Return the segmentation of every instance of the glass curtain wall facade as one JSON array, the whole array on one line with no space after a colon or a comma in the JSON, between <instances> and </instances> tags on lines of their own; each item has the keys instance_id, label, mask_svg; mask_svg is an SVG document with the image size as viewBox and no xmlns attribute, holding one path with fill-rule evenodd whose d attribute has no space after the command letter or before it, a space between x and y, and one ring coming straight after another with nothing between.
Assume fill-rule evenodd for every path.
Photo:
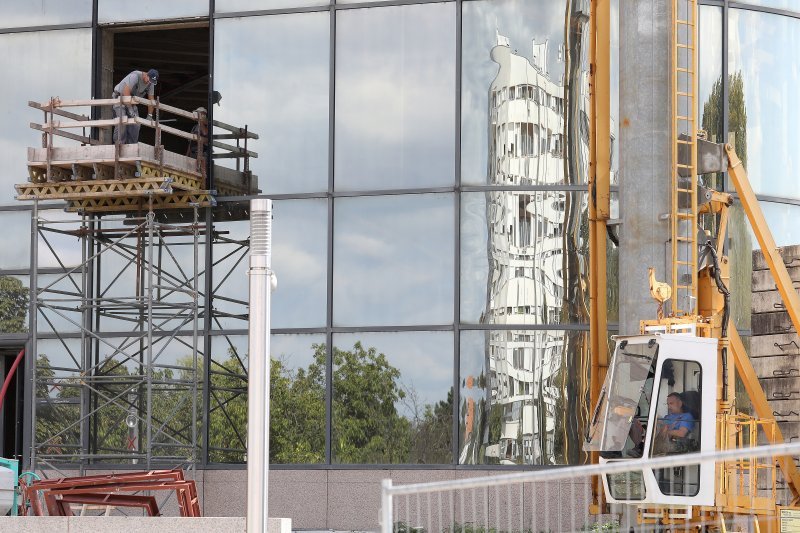
<instances>
[{"instance_id":1,"label":"glass curtain wall facade","mask_svg":"<svg viewBox=\"0 0 800 533\"><path fill-rule=\"evenodd\" d=\"M700 1L700 119L711 140L733 143L744 164L777 244L781 246L800 245L800 236L793 221L800 213L800 186L794 170L800 162L800 107L796 95L800 63L795 52L800 51L800 6L788 0L753 0L744 2L724 1ZM751 330L752 250L760 248L741 209L734 207L728 231L731 266L733 317L738 329L747 338ZM716 187L732 189L732 185L718 175L705 177Z\"/></svg>"},{"instance_id":2,"label":"glass curtain wall facade","mask_svg":"<svg viewBox=\"0 0 800 533\"><path fill-rule=\"evenodd\" d=\"M588 0L466 0L368 3L314 0L272 0L269 5L253 0L183 0L148 4L147 19L209 19L214 89L225 95L212 118L231 124L245 124L261 137L250 146L260 156L250 162L264 195L275 200L273 260L279 286L273 297L271 460L277 465L547 465L583 463L582 438L588 414L588 193ZM50 68L23 70L24 82L0 87L6 125L0 149L8 170L0 178L6 194L0 196L0 221L12 230L0 263L3 297L11 301L28 287L30 245L13 234L29 234L30 206L14 202L12 184L24 180L26 148L40 141L28 128L27 101L56 95L80 99L91 93L98 43L92 41L99 24L135 22L109 0L74 0L70 10L61 1L37 5L36 12L4 19L1 35L10 72L17 56L31 57ZM214 228L201 252L206 255L204 304L202 463L210 467L244 463L247 407L247 280L248 222L231 215L247 209L248 197L225 197L204 215ZM617 249L609 242L609 311L612 328L617 316ZM1 320L2 339L26 341L26 321ZM612 176L616 184L617 96L612 97ZM56 243L54 255L68 258L75 252L67 239ZM52 27L30 28L31 20L44 21ZM56 204L52 216L64 216Z\"/></svg>"}]
</instances>

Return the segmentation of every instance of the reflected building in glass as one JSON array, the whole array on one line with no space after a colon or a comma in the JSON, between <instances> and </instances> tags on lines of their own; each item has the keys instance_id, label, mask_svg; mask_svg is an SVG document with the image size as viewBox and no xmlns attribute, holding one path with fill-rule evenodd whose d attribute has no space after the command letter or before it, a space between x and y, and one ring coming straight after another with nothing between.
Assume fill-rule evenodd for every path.
<instances>
[{"instance_id":1,"label":"reflected building in glass","mask_svg":"<svg viewBox=\"0 0 800 533\"><path fill-rule=\"evenodd\" d=\"M580 232L587 208L584 194L547 190L494 190L485 192L488 270L485 306L479 320L483 323L511 328L589 321L583 292L586 286L585 249ZM584 182L587 169L588 137L585 127L588 104L588 73L582 69L567 72L575 77L565 87L565 45L559 44L557 64L548 66L548 40L532 41L531 60L513 51L509 39L499 33L490 54L498 69L489 91L488 158L488 185L540 187ZM469 391L465 391L466 417L461 462L512 464L555 464L564 461L576 443L557 435L557 427L565 428L564 402L571 402L558 385L566 377L585 370L577 353L586 347L561 331L534 329L526 330L488 330L485 335L485 379L464 378L467 390L482 381L486 399L478 405ZM567 131L580 133L565 143ZM476 431L475 426L491 426L488 431ZM577 418L585 418L585 405Z\"/></svg>"}]
</instances>

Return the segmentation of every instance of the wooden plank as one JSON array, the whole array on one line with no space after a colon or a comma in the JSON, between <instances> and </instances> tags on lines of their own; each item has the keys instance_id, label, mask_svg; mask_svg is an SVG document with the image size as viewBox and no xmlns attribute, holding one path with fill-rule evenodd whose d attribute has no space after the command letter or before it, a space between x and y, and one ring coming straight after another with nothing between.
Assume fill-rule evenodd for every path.
<instances>
[{"instance_id":1,"label":"wooden plank","mask_svg":"<svg viewBox=\"0 0 800 533\"><path fill-rule=\"evenodd\" d=\"M218 141L212 141L212 145L218 148L227 150L235 154L247 155L251 157L258 157L258 153L250 150L245 150L244 148L222 143Z\"/></svg>"},{"instance_id":2,"label":"wooden plank","mask_svg":"<svg viewBox=\"0 0 800 533\"><path fill-rule=\"evenodd\" d=\"M755 358L759 357L780 356L800 355L800 339L796 333L782 333L784 334L768 335L751 337L750 341L751 357Z\"/></svg>"},{"instance_id":3,"label":"wooden plank","mask_svg":"<svg viewBox=\"0 0 800 533\"><path fill-rule=\"evenodd\" d=\"M233 133L238 134L240 138L244 138L244 128L234 126L218 120L213 120L212 123L215 126L229 131ZM248 130L247 135L248 138L259 139L259 135ZM212 138L216 138L216 136L212 134Z\"/></svg>"},{"instance_id":4,"label":"wooden plank","mask_svg":"<svg viewBox=\"0 0 800 533\"><path fill-rule=\"evenodd\" d=\"M197 141L197 135L174 128L162 124L160 127L162 132L169 133L176 136L189 140ZM155 128L156 124L155 120L147 120L146 118L136 117L135 122L142 125Z\"/></svg>"},{"instance_id":5,"label":"wooden plank","mask_svg":"<svg viewBox=\"0 0 800 533\"><path fill-rule=\"evenodd\" d=\"M115 118L113 119L104 119L81 121L55 121L50 125L40 125L40 129L44 131L48 131L52 129L65 129L74 128L97 127L111 127L123 124L121 125L136 124L135 120L130 118Z\"/></svg>"},{"instance_id":6,"label":"wooden plank","mask_svg":"<svg viewBox=\"0 0 800 533\"><path fill-rule=\"evenodd\" d=\"M199 117L198 113L192 111L188 111L160 102L158 106L160 111L163 111L195 121L197 121ZM136 103L149 106L155 104L148 99L139 97L135 97Z\"/></svg>"},{"instance_id":7,"label":"wooden plank","mask_svg":"<svg viewBox=\"0 0 800 533\"><path fill-rule=\"evenodd\" d=\"M30 101L27 104L31 107L38 109L42 111L50 111L57 115L63 116L75 120L90 120L87 116L66 111L62 109L49 109L49 104L44 105L44 106L36 102Z\"/></svg>"},{"instance_id":8,"label":"wooden plank","mask_svg":"<svg viewBox=\"0 0 800 533\"><path fill-rule=\"evenodd\" d=\"M114 163L114 145L98 145L96 146L85 146L53 147L53 164L71 164ZM151 163L157 166L159 162L155 156L155 151L153 146L142 143L121 145L120 160L130 162L138 161ZM176 153L164 150L164 166L185 174L199 177L200 173L196 169L196 160ZM35 166L43 164L46 160L46 150L41 148L28 148L28 166Z\"/></svg>"},{"instance_id":9,"label":"wooden plank","mask_svg":"<svg viewBox=\"0 0 800 533\"><path fill-rule=\"evenodd\" d=\"M754 270L752 274L752 289L754 292L769 291L777 290L777 285L770 270L766 269L767 270ZM792 268L787 268L790 277L796 289L800 289L800 265Z\"/></svg>"},{"instance_id":10,"label":"wooden plank","mask_svg":"<svg viewBox=\"0 0 800 533\"><path fill-rule=\"evenodd\" d=\"M75 134L58 130L54 130L53 134L79 142L87 144L95 145L99 145L101 143L99 141L92 139L88 137ZM34 123L30 123L30 128L45 132L45 129L38 124Z\"/></svg>"}]
</instances>

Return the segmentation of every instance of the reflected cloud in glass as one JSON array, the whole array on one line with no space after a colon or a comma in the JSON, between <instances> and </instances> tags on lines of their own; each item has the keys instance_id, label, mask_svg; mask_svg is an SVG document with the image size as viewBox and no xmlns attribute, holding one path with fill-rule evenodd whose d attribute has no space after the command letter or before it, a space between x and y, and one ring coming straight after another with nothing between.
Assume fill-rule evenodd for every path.
<instances>
[{"instance_id":1,"label":"reflected cloud in glass","mask_svg":"<svg viewBox=\"0 0 800 533\"><path fill-rule=\"evenodd\" d=\"M318 6L323 5L329 5L332 0L215 0L215 13L228 13L290 8Z\"/></svg>"},{"instance_id":2,"label":"reflected cloud in glass","mask_svg":"<svg viewBox=\"0 0 800 533\"><path fill-rule=\"evenodd\" d=\"M452 436L453 334L449 332L404 332L400 333L358 333L334 335L333 402L333 461L337 463L379 463L448 464L452 461Z\"/></svg>"},{"instance_id":3,"label":"reflected cloud in glass","mask_svg":"<svg viewBox=\"0 0 800 533\"><path fill-rule=\"evenodd\" d=\"M30 267L30 239L26 237L31 233L31 212L6 211L0 213L0 226L3 230L0 234L0 248L3 252L0 256L0 269L26 269ZM19 181L24 181L23 177Z\"/></svg>"},{"instance_id":4,"label":"reflected cloud in glass","mask_svg":"<svg viewBox=\"0 0 800 533\"><path fill-rule=\"evenodd\" d=\"M483 464L526 465L580 464L588 460L582 449L582 440L589 413L588 396L588 374L589 368L588 331L521 330L494 330L490 331L461 331L459 426L460 430L459 464Z\"/></svg>"},{"instance_id":5,"label":"reflected cloud in glass","mask_svg":"<svg viewBox=\"0 0 800 533\"><path fill-rule=\"evenodd\" d=\"M117 0L99 0L98 7L98 23L121 22L174 18L209 16L209 0L171 0L167 1L155 0L139 0L134 4Z\"/></svg>"},{"instance_id":6,"label":"reflected cloud in glass","mask_svg":"<svg viewBox=\"0 0 800 533\"><path fill-rule=\"evenodd\" d=\"M327 253L327 205L324 199L282 200L273 202L273 246L272 265L278 279L278 289L272 293L272 328L323 327L326 319ZM220 232L213 247L214 259L214 281L213 328L247 328L248 308L248 262L249 220L216 223L214 228ZM224 205L217 208L217 216L221 217L228 212ZM235 209L249 206L245 204L233 204Z\"/></svg>"},{"instance_id":7,"label":"reflected cloud in glass","mask_svg":"<svg viewBox=\"0 0 800 533\"><path fill-rule=\"evenodd\" d=\"M731 8L729 18L729 100L730 132L734 133L736 149L748 172L749 179L756 193L781 197L800 198L800 182L796 177L800 162L800 102L795 95L800 84L800 20L783 16Z\"/></svg>"},{"instance_id":8,"label":"reflected cloud in glass","mask_svg":"<svg viewBox=\"0 0 800 533\"><path fill-rule=\"evenodd\" d=\"M0 35L0 50L4 51L0 59L0 71L13 73L13 82L5 83L0 88L0 99L4 103L0 113L4 126L0 132L0 158L3 162L3 172L0 178L0 189L11 192L15 183L24 183L28 181L27 164L27 147L41 147L41 133L28 127L30 122L42 123L43 113L27 106L29 100L44 102L56 95L64 100L87 98L91 93L91 29L75 29L7 34ZM19 203L7 192L0 197L0 202L6 205ZM23 56L28 65L47 65L47 68L19 68L20 60ZM74 141L54 137L54 145L74 145ZM83 108L70 108L74 113L87 113Z\"/></svg>"},{"instance_id":9,"label":"reflected cloud in glass","mask_svg":"<svg viewBox=\"0 0 800 533\"><path fill-rule=\"evenodd\" d=\"M334 210L333 322L337 326L362 326L445 324L453 322L453 260L454 232L453 196L449 194L411 194L405 195L335 199Z\"/></svg>"},{"instance_id":10,"label":"reflected cloud in glass","mask_svg":"<svg viewBox=\"0 0 800 533\"><path fill-rule=\"evenodd\" d=\"M52 0L24 1L4 0L2 3L3 7L2 20L0 20L0 28L13 28L76 23L92 23L92 0Z\"/></svg>"},{"instance_id":11,"label":"reflected cloud in glass","mask_svg":"<svg viewBox=\"0 0 800 533\"><path fill-rule=\"evenodd\" d=\"M462 193L461 274L461 321L469 323L504 324L510 326L520 324L553 324L588 323L588 209L586 193L557 191L519 192L515 191L490 191L483 193Z\"/></svg>"},{"instance_id":12,"label":"reflected cloud in glass","mask_svg":"<svg viewBox=\"0 0 800 533\"><path fill-rule=\"evenodd\" d=\"M362 190L441 186L454 184L455 128L455 3L401 6L338 11L337 16L335 186L337 190Z\"/></svg>"},{"instance_id":13,"label":"reflected cloud in glass","mask_svg":"<svg viewBox=\"0 0 800 533\"><path fill-rule=\"evenodd\" d=\"M215 73L214 88L223 94L221 106L214 106L215 119L231 124L245 124L261 137L252 142L252 147L260 156L250 161L251 169L259 178L259 188L266 193L296 193L326 191L328 187L329 32L329 12L319 12L222 19L215 22Z\"/></svg>"}]
</instances>

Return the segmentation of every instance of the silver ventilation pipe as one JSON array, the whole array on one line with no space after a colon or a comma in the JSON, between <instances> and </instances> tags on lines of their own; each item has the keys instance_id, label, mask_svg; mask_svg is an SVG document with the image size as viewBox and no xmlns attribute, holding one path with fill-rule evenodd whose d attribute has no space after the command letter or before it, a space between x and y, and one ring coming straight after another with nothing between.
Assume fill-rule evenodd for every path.
<instances>
[{"instance_id":1,"label":"silver ventilation pipe","mask_svg":"<svg viewBox=\"0 0 800 533\"><path fill-rule=\"evenodd\" d=\"M270 387L270 315L271 293L276 287L276 278L271 269L272 201L267 199L255 199L250 202L250 222L249 293L248 397L247 494L247 533L266 533L268 525L268 498Z\"/></svg>"}]
</instances>

